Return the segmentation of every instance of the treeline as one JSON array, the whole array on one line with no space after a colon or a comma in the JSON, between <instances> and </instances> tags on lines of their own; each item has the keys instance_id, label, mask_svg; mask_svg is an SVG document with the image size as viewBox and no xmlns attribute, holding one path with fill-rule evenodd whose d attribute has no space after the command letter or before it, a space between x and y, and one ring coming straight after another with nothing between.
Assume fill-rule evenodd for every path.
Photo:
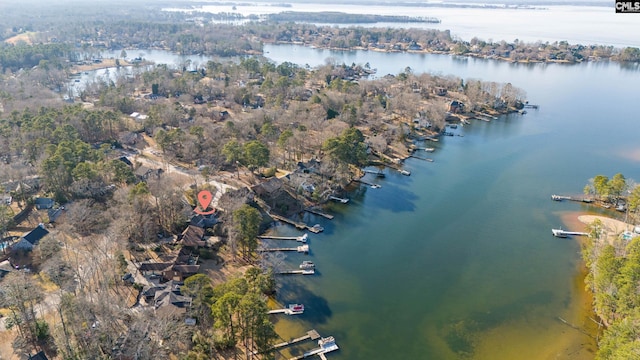
<instances>
[{"instance_id":1,"label":"treeline","mask_svg":"<svg viewBox=\"0 0 640 360\"><path fill-rule=\"evenodd\" d=\"M8 69L14 72L22 68L30 68L39 64L43 61L49 61L51 66L61 68L67 65L63 62L70 57L72 47L67 44L56 43L50 44L38 44L30 45L23 42L19 42L15 45L4 43L0 43L0 72L4 73Z\"/></svg>"},{"instance_id":2,"label":"treeline","mask_svg":"<svg viewBox=\"0 0 640 360\"><path fill-rule=\"evenodd\" d=\"M405 16L383 15L361 14L350 14L339 12L308 12L287 11L279 13L267 15L267 19L271 21L281 22L334 23L348 24L359 23L393 22L412 23L438 23L441 21L436 18L429 18Z\"/></svg>"},{"instance_id":3,"label":"treeline","mask_svg":"<svg viewBox=\"0 0 640 360\"><path fill-rule=\"evenodd\" d=\"M638 336L640 332L640 293L637 288L640 281L640 236L629 238L618 234L612 240L600 220L595 220L589 227L589 240L583 245L582 252L583 258L589 271L585 281L589 290L594 294L594 310L605 326L599 345L596 359L634 359L640 351ZM615 205L624 204L619 208L627 212L627 221L633 223L633 219L637 219L638 210L640 206L640 186L629 180L619 173L610 178L604 175L596 175L585 187L585 194L595 196L600 200Z\"/></svg>"}]
</instances>

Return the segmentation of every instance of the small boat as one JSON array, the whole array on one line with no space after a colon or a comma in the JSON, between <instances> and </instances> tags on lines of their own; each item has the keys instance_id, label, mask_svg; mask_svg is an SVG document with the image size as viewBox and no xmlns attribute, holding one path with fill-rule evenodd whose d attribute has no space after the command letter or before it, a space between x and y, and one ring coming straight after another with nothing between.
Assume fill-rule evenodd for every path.
<instances>
[{"instance_id":1,"label":"small boat","mask_svg":"<svg viewBox=\"0 0 640 360\"><path fill-rule=\"evenodd\" d=\"M288 307L289 310L294 313L302 313L304 310L304 305L302 304L289 304Z\"/></svg>"},{"instance_id":2,"label":"small boat","mask_svg":"<svg viewBox=\"0 0 640 360\"><path fill-rule=\"evenodd\" d=\"M315 268L315 264L311 261L304 260L299 266L299 268L304 270L305 269L311 269Z\"/></svg>"},{"instance_id":3,"label":"small boat","mask_svg":"<svg viewBox=\"0 0 640 360\"><path fill-rule=\"evenodd\" d=\"M381 187L380 185L376 184L372 184L371 187L373 189L377 189Z\"/></svg>"},{"instance_id":4,"label":"small boat","mask_svg":"<svg viewBox=\"0 0 640 360\"><path fill-rule=\"evenodd\" d=\"M80 82L80 79L75 79L75 82Z\"/></svg>"},{"instance_id":5,"label":"small boat","mask_svg":"<svg viewBox=\"0 0 640 360\"><path fill-rule=\"evenodd\" d=\"M406 176L410 176L412 174L407 170L401 170L400 172L401 174Z\"/></svg>"}]
</instances>

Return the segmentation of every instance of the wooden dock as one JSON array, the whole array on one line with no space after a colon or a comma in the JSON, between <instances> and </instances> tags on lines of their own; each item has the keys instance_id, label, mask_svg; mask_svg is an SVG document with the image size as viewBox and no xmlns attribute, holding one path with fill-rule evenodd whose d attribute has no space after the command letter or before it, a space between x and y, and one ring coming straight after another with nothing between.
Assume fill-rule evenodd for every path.
<instances>
[{"instance_id":1,"label":"wooden dock","mask_svg":"<svg viewBox=\"0 0 640 360\"><path fill-rule=\"evenodd\" d=\"M431 162L435 161L434 160L430 158L425 158L413 155L410 156L410 157L426 161Z\"/></svg>"},{"instance_id":2,"label":"wooden dock","mask_svg":"<svg viewBox=\"0 0 640 360\"><path fill-rule=\"evenodd\" d=\"M473 118L480 120L489 122L489 121L498 119L497 117L492 115L480 112L474 112L475 117Z\"/></svg>"},{"instance_id":3,"label":"wooden dock","mask_svg":"<svg viewBox=\"0 0 640 360\"><path fill-rule=\"evenodd\" d=\"M309 251L309 246L305 244L294 248L295 247L279 248L264 248L256 250L259 252L267 252L288 251L296 251L302 253L308 253Z\"/></svg>"},{"instance_id":4,"label":"wooden dock","mask_svg":"<svg viewBox=\"0 0 640 360\"><path fill-rule=\"evenodd\" d=\"M302 305L296 304L292 304L288 306L288 307L280 309L269 310L267 314L278 314L295 315L299 315L304 313L304 306ZM299 305L300 309L294 307L298 307Z\"/></svg>"},{"instance_id":5,"label":"wooden dock","mask_svg":"<svg viewBox=\"0 0 640 360\"><path fill-rule=\"evenodd\" d=\"M322 359L326 359L325 354L339 349L338 345L335 343L335 339L331 336L325 338L321 338L318 342L319 347L310 351L306 352L302 355L289 359L290 360L298 360L310 357L316 355Z\"/></svg>"},{"instance_id":6,"label":"wooden dock","mask_svg":"<svg viewBox=\"0 0 640 360\"><path fill-rule=\"evenodd\" d=\"M306 229L307 225L303 223L295 221L291 219L286 218L286 217L275 214L270 214L270 216L276 220L290 224L294 226L298 229Z\"/></svg>"},{"instance_id":7,"label":"wooden dock","mask_svg":"<svg viewBox=\"0 0 640 360\"><path fill-rule=\"evenodd\" d=\"M304 210L315 215L321 216L330 220L334 218L334 216L312 208L308 208Z\"/></svg>"},{"instance_id":8,"label":"wooden dock","mask_svg":"<svg viewBox=\"0 0 640 360\"><path fill-rule=\"evenodd\" d=\"M553 236L561 238L566 238L569 236L588 236L589 234L590 233L582 232L567 231L560 229L552 229L552 232Z\"/></svg>"},{"instance_id":9,"label":"wooden dock","mask_svg":"<svg viewBox=\"0 0 640 360\"><path fill-rule=\"evenodd\" d=\"M308 239L308 235L307 234L303 234L303 235L295 237L291 237L271 236L265 236L267 235L258 236L259 239L274 240L284 240L295 241L303 243L306 243Z\"/></svg>"},{"instance_id":10,"label":"wooden dock","mask_svg":"<svg viewBox=\"0 0 640 360\"><path fill-rule=\"evenodd\" d=\"M366 170L362 170L366 173L373 174L380 178L384 178L386 175L381 171L370 170L364 169Z\"/></svg>"},{"instance_id":11,"label":"wooden dock","mask_svg":"<svg viewBox=\"0 0 640 360\"><path fill-rule=\"evenodd\" d=\"M295 274L302 275L311 275L315 274L315 270L313 269L304 269L300 270L290 270L277 272L276 274L283 275L297 275Z\"/></svg>"},{"instance_id":12,"label":"wooden dock","mask_svg":"<svg viewBox=\"0 0 640 360\"><path fill-rule=\"evenodd\" d=\"M572 201L588 203L592 203L594 199L586 198L576 198L569 196L559 195L553 194L550 198L554 201L561 201L565 200Z\"/></svg>"},{"instance_id":13,"label":"wooden dock","mask_svg":"<svg viewBox=\"0 0 640 360\"><path fill-rule=\"evenodd\" d=\"M371 187L372 188L380 188L381 186L377 184L370 183L366 181L359 179L355 180L353 181L355 181L366 185Z\"/></svg>"},{"instance_id":14,"label":"wooden dock","mask_svg":"<svg viewBox=\"0 0 640 360\"><path fill-rule=\"evenodd\" d=\"M319 333L315 330L311 330L307 332L307 334L301 337L293 339L291 341L279 343L279 344L274 345L273 350L278 349L290 346L307 340L311 340L314 341L320 338L320 337Z\"/></svg>"},{"instance_id":15,"label":"wooden dock","mask_svg":"<svg viewBox=\"0 0 640 360\"><path fill-rule=\"evenodd\" d=\"M340 203L345 204L349 202L349 199L345 198L341 198L333 196L329 196L329 199L340 202Z\"/></svg>"}]
</instances>

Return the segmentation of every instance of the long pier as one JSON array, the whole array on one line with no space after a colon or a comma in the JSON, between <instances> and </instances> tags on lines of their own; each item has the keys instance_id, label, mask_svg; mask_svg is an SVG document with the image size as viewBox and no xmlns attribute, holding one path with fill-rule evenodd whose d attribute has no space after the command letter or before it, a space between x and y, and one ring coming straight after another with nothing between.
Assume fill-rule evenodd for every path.
<instances>
[{"instance_id":1,"label":"long pier","mask_svg":"<svg viewBox=\"0 0 640 360\"><path fill-rule=\"evenodd\" d=\"M377 176L378 177L383 178L387 175L384 174L384 172L380 171L369 170L365 169L366 170L362 170L366 173L372 174Z\"/></svg>"},{"instance_id":2,"label":"long pier","mask_svg":"<svg viewBox=\"0 0 640 360\"><path fill-rule=\"evenodd\" d=\"M309 251L309 246L305 244L294 248L293 247L279 248L264 248L256 250L259 252L267 252L288 251L296 251L302 253L308 253Z\"/></svg>"},{"instance_id":3,"label":"long pier","mask_svg":"<svg viewBox=\"0 0 640 360\"><path fill-rule=\"evenodd\" d=\"M277 272L276 274L283 275L293 275L297 274L302 275L311 275L315 274L315 270L313 269L304 269L300 270L290 270Z\"/></svg>"},{"instance_id":4,"label":"long pier","mask_svg":"<svg viewBox=\"0 0 640 360\"><path fill-rule=\"evenodd\" d=\"M294 308L294 305L289 305L287 308L278 309L270 310L269 309L268 314L279 314L283 313L287 315L296 315L303 314L304 312L304 306L300 305L300 309L298 309Z\"/></svg>"},{"instance_id":5,"label":"long pier","mask_svg":"<svg viewBox=\"0 0 640 360\"><path fill-rule=\"evenodd\" d=\"M339 349L338 345L335 343L335 339L331 336L326 338L321 338L318 342L319 347L310 351L306 352L302 355L289 359L290 360L298 360L306 358L317 355L322 359L326 360L325 354Z\"/></svg>"},{"instance_id":6,"label":"long pier","mask_svg":"<svg viewBox=\"0 0 640 360\"><path fill-rule=\"evenodd\" d=\"M376 188L380 188L381 186L377 184L370 183L366 181L359 179L354 180L354 181L370 186L370 187L375 189Z\"/></svg>"},{"instance_id":7,"label":"long pier","mask_svg":"<svg viewBox=\"0 0 640 360\"><path fill-rule=\"evenodd\" d=\"M480 112L474 112L475 117L476 119L484 121L497 120L498 118L492 115Z\"/></svg>"},{"instance_id":8,"label":"long pier","mask_svg":"<svg viewBox=\"0 0 640 360\"><path fill-rule=\"evenodd\" d=\"M329 199L340 202L340 203L345 204L349 202L349 199L347 198L341 198L334 196L329 196Z\"/></svg>"},{"instance_id":9,"label":"long pier","mask_svg":"<svg viewBox=\"0 0 640 360\"><path fill-rule=\"evenodd\" d=\"M310 340L314 341L320 338L319 334L316 330L312 329L312 330L308 331L306 335L290 340L292 341L284 342L280 343L273 346L273 350L278 349L290 346L303 341Z\"/></svg>"},{"instance_id":10,"label":"long pier","mask_svg":"<svg viewBox=\"0 0 640 360\"><path fill-rule=\"evenodd\" d=\"M588 236L589 234L590 233L582 232L567 231L560 229L552 229L552 232L553 236L561 238L565 238L569 236Z\"/></svg>"},{"instance_id":11,"label":"long pier","mask_svg":"<svg viewBox=\"0 0 640 360\"><path fill-rule=\"evenodd\" d=\"M426 161L431 162L435 161L434 160L430 158L425 158L414 155L411 155L410 157Z\"/></svg>"},{"instance_id":12,"label":"long pier","mask_svg":"<svg viewBox=\"0 0 640 360\"><path fill-rule=\"evenodd\" d=\"M330 220L334 218L334 216L320 211L315 209L309 208L305 209L305 211L316 215L321 216Z\"/></svg>"},{"instance_id":13,"label":"long pier","mask_svg":"<svg viewBox=\"0 0 640 360\"><path fill-rule=\"evenodd\" d=\"M287 240L300 242L302 243L306 243L308 239L308 236L305 232L305 234L295 237L272 236L262 235L263 236L258 236L259 239L276 240Z\"/></svg>"},{"instance_id":14,"label":"long pier","mask_svg":"<svg viewBox=\"0 0 640 360\"><path fill-rule=\"evenodd\" d=\"M553 201L561 201L565 200L572 201L588 203L592 203L593 201L592 199L588 198L575 198L570 196L558 195L554 194L550 196Z\"/></svg>"}]
</instances>

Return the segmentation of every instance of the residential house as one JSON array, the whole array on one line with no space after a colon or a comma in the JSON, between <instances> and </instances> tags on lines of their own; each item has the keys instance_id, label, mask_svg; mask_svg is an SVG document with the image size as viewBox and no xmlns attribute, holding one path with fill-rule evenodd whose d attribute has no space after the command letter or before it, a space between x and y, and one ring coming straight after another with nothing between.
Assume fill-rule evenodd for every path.
<instances>
[{"instance_id":1,"label":"residential house","mask_svg":"<svg viewBox=\"0 0 640 360\"><path fill-rule=\"evenodd\" d=\"M463 113L464 111L464 104L461 102L457 100L453 100L449 103L448 108L448 112L455 114Z\"/></svg>"},{"instance_id":2,"label":"residential house","mask_svg":"<svg viewBox=\"0 0 640 360\"><path fill-rule=\"evenodd\" d=\"M50 209L54 207L55 203L54 199L48 198L36 198L35 202L34 204L36 209L39 210Z\"/></svg>"},{"instance_id":3,"label":"residential house","mask_svg":"<svg viewBox=\"0 0 640 360\"><path fill-rule=\"evenodd\" d=\"M194 214L189 221L190 224L201 228L210 228L214 226L217 222L217 218L216 218L215 214L202 215L198 214Z\"/></svg>"},{"instance_id":4,"label":"residential house","mask_svg":"<svg viewBox=\"0 0 640 360\"><path fill-rule=\"evenodd\" d=\"M165 314L176 315L184 315L189 307L191 306L192 298L178 294L172 291L167 288L163 290L157 292L154 301L154 307L156 312L160 312Z\"/></svg>"},{"instance_id":5,"label":"residential house","mask_svg":"<svg viewBox=\"0 0 640 360\"><path fill-rule=\"evenodd\" d=\"M169 269L173 264L172 262L145 262L141 263L138 269L143 276L151 278L158 278L163 276L165 270Z\"/></svg>"},{"instance_id":6,"label":"residential house","mask_svg":"<svg viewBox=\"0 0 640 360\"><path fill-rule=\"evenodd\" d=\"M204 235L204 229L200 227L193 225L189 225L183 232L179 241L181 242L183 246L193 248L204 247L206 244L204 240L203 241Z\"/></svg>"},{"instance_id":7,"label":"residential house","mask_svg":"<svg viewBox=\"0 0 640 360\"><path fill-rule=\"evenodd\" d=\"M200 265L194 265L176 264L171 267L163 272L163 278L166 280L180 281L184 281L185 279L198 273Z\"/></svg>"},{"instance_id":8,"label":"residential house","mask_svg":"<svg viewBox=\"0 0 640 360\"><path fill-rule=\"evenodd\" d=\"M447 89L443 87L435 87L432 92L438 96L446 96L447 94Z\"/></svg>"},{"instance_id":9,"label":"residential house","mask_svg":"<svg viewBox=\"0 0 640 360\"><path fill-rule=\"evenodd\" d=\"M137 168L134 172L137 178L143 181L145 181L153 177L159 178L164 171L160 168L156 169L152 169L142 165Z\"/></svg>"},{"instance_id":10,"label":"residential house","mask_svg":"<svg viewBox=\"0 0 640 360\"><path fill-rule=\"evenodd\" d=\"M55 223L62 214L65 209L64 207L60 207L56 209L48 209L47 212L49 223Z\"/></svg>"},{"instance_id":11,"label":"residential house","mask_svg":"<svg viewBox=\"0 0 640 360\"><path fill-rule=\"evenodd\" d=\"M50 233L44 226L44 224L39 224L38 226L29 232L22 236L20 240L16 244L12 245L14 250L18 250L31 251L39 242L44 237Z\"/></svg>"},{"instance_id":12,"label":"residential house","mask_svg":"<svg viewBox=\"0 0 640 360\"><path fill-rule=\"evenodd\" d=\"M142 295L148 304L153 304L157 293L167 290L180 294L180 286L183 284L180 282L170 281L160 285L153 286L143 289Z\"/></svg>"},{"instance_id":13,"label":"residential house","mask_svg":"<svg viewBox=\"0 0 640 360\"><path fill-rule=\"evenodd\" d=\"M28 359L31 360L49 360L44 352L45 351L41 351L34 355L28 355Z\"/></svg>"}]
</instances>

